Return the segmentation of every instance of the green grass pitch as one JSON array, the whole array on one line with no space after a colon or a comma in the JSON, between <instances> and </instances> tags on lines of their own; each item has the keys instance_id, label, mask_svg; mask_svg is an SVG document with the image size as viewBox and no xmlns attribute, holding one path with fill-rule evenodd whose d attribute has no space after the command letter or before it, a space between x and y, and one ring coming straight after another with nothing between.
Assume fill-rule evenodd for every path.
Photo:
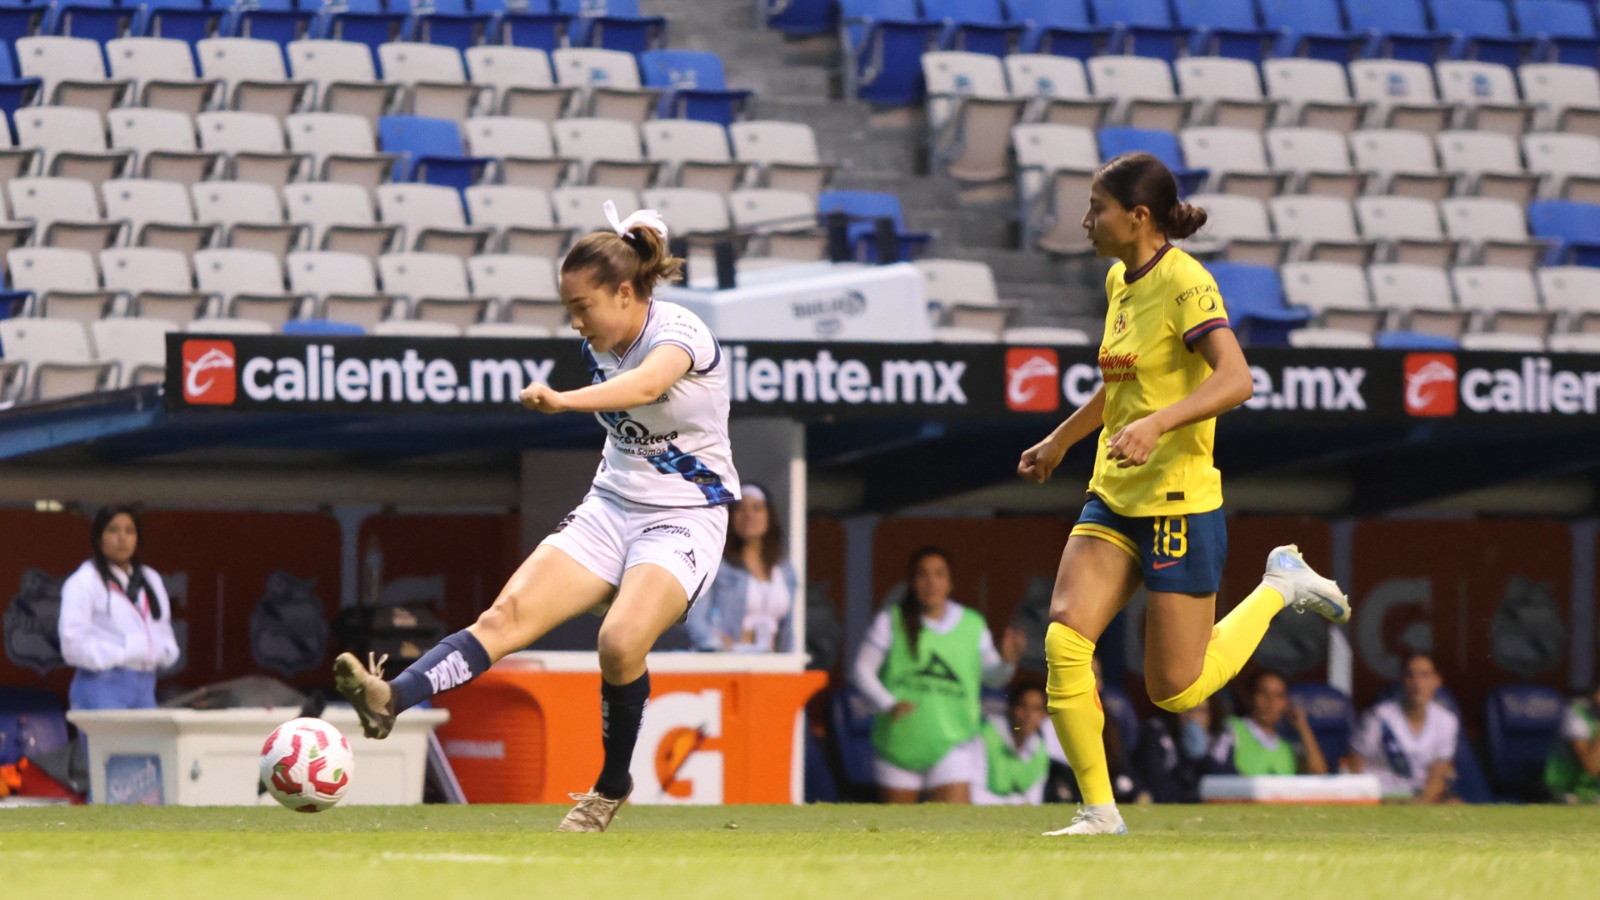
<instances>
[{"instance_id":1,"label":"green grass pitch","mask_svg":"<svg viewBox=\"0 0 1600 900\"><path fill-rule=\"evenodd\" d=\"M1087 839L1042 838L1038 832L1068 823L1072 808L893 808L866 806L625 808L607 835L553 834L563 810L555 807L355 807L302 816L277 808L0 808L0 896L22 900L197 898L204 900L458 898L795 898L886 900L893 898L1267 898L1273 900L1388 898L1592 898L1600 895L1600 809L1545 807L1136 807L1125 810L1132 836Z\"/></svg>"}]
</instances>

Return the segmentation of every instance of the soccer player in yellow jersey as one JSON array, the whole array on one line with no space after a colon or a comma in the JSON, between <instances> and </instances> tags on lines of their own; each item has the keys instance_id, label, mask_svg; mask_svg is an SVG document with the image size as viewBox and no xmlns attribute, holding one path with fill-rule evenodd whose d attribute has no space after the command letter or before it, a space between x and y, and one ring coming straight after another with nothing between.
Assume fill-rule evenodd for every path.
<instances>
[{"instance_id":1,"label":"soccer player in yellow jersey","mask_svg":"<svg viewBox=\"0 0 1600 900\"><path fill-rule=\"evenodd\" d=\"M1139 152L1116 157L1096 172L1083 224L1098 255L1116 259L1105 280L1109 306L1099 358L1104 383L1087 403L1021 457L1017 472L1037 484L1047 480L1072 444L1102 430L1087 502L1062 554L1052 598L1046 642L1048 710L1079 784L1084 806L1071 825L1049 835L1125 834L1127 830L1113 799L1103 744L1104 717L1090 665L1096 641L1143 581L1148 596L1145 667L1146 691L1159 708L1177 712L1196 707L1240 671L1280 609L1311 610L1338 624L1349 620L1350 604L1336 583L1313 572L1292 544L1271 551L1261 584L1215 627L1215 599L1227 547L1220 474L1213 464L1214 418L1252 396L1252 379L1213 278L1197 261L1168 242L1190 236L1206 221L1205 211L1179 201L1173 174L1155 157Z\"/></svg>"}]
</instances>

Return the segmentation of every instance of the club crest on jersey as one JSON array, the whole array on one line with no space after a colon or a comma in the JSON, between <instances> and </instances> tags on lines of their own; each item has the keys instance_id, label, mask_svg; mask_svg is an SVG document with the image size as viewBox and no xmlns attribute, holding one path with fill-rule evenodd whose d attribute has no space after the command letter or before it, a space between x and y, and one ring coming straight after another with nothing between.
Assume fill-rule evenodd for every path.
<instances>
[{"instance_id":1,"label":"club crest on jersey","mask_svg":"<svg viewBox=\"0 0 1600 900\"><path fill-rule=\"evenodd\" d=\"M696 557L693 551L676 550L675 552L678 556L688 567L692 573L697 571L697 562Z\"/></svg>"},{"instance_id":2,"label":"club crest on jersey","mask_svg":"<svg viewBox=\"0 0 1600 900\"><path fill-rule=\"evenodd\" d=\"M1126 311L1119 311L1116 318L1113 323L1113 334L1120 335L1126 331L1128 326L1128 316Z\"/></svg>"}]
</instances>

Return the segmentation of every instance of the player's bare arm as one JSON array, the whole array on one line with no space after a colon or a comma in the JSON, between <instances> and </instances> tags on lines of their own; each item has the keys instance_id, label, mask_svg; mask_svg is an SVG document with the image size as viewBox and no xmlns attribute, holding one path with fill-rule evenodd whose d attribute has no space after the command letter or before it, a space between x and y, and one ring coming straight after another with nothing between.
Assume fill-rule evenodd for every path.
<instances>
[{"instance_id":1,"label":"player's bare arm","mask_svg":"<svg viewBox=\"0 0 1600 900\"><path fill-rule=\"evenodd\" d=\"M1102 426L1102 416L1105 398L1104 386L1101 385L1087 403L1075 411L1043 440L1023 452L1017 470L1020 476L1035 483L1041 484L1048 480L1069 448Z\"/></svg>"},{"instance_id":2,"label":"player's bare arm","mask_svg":"<svg viewBox=\"0 0 1600 900\"><path fill-rule=\"evenodd\" d=\"M588 413L621 411L649 404L661 396L680 378L687 374L692 363L689 353L677 345L663 345L654 349L637 369L627 371L609 380L570 391L558 391L543 383L531 384L521 392L521 401L526 408L546 413L575 412Z\"/></svg>"},{"instance_id":3,"label":"player's bare arm","mask_svg":"<svg viewBox=\"0 0 1600 900\"><path fill-rule=\"evenodd\" d=\"M1119 467L1143 465L1154 450L1158 439L1167 432L1218 416L1248 400L1253 395L1253 386L1247 362L1233 332L1226 328L1218 328L1196 339L1193 346L1194 351L1200 353L1214 371L1194 392L1182 400L1125 426L1107 440L1107 454L1110 459L1120 460Z\"/></svg>"}]
</instances>

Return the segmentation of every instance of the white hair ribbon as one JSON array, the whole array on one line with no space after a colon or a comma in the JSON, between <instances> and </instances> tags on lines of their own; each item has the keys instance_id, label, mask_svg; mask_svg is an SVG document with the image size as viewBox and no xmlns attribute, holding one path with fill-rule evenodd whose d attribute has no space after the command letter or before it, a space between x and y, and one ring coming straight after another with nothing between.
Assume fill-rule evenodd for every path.
<instances>
[{"instance_id":1,"label":"white hair ribbon","mask_svg":"<svg viewBox=\"0 0 1600 900\"><path fill-rule=\"evenodd\" d=\"M619 221L616 205L612 200L606 200L603 207L607 220L618 236L626 238L633 227L642 225L658 233L664 242L668 236L668 228L658 211L651 209L639 210L632 213L625 219Z\"/></svg>"}]
</instances>

